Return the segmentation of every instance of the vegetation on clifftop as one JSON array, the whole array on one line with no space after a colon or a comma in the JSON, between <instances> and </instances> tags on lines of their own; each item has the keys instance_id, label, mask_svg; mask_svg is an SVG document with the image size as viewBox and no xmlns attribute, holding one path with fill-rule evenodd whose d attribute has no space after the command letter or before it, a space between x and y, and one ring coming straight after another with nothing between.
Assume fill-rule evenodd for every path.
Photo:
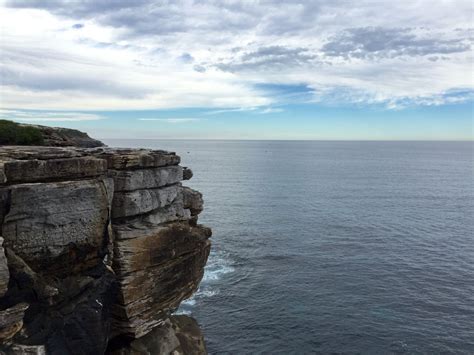
<instances>
[{"instance_id":1,"label":"vegetation on clifftop","mask_svg":"<svg viewBox=\"0 0 474 355\"><path fill-rule=\"evenodd\" d=\"M5 120L0 120L0 145L44 145L44 140L43 135L40 129L32 126L23 126L17 123L11 121Z\"/></svg>"}]
</instances>

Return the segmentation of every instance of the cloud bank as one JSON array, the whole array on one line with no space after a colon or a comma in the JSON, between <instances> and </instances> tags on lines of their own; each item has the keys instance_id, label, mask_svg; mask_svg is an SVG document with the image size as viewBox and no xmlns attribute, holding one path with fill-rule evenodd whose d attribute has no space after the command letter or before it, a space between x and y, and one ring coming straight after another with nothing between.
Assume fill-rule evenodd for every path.
<instances>
[{"instance_id":1,"label":"cloud bank","mask_svg":"<svg viewBox=\"0 0 474 355\"><path fill-rule=\"evenodd\" d=\"M191 0L173 1L17 0L3 2L1 9L1 89L0 105L4 108L56 110L107 110L197 107L220 109L267 107L294 102L314 102L336 104L381 104L388 108L399 108L408 105L434 105L471 100L473 88L471 75L473 55L472 5L470 1L461 0L436 2L429 0L391 2L370 0L348 1L234 1ZM306 88L281 94L278 88Z\"/></svg>"}]
</instances>

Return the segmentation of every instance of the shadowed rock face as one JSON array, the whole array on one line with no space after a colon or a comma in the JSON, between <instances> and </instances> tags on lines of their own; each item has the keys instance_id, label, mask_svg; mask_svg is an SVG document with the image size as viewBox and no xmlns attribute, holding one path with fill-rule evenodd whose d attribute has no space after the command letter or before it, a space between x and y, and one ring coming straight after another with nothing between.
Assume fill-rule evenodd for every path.
<instances>
[{"instance_id":1,"label":"shadowed rock face","mask_svg":"<svg viewBox=\"0 0 474 355\"><path fill-rule=\"evenodd\" d=\"M5 352L16 353L100 354L105 351L109 343L134 344L131 348L120 348L127 354L137 347L158 353L157 349L186 353L193 346L197 346L195 353L206 353L202 337L193 330L193 322L170 316L183 299L190 297L197 289L209 254L211 230L196 223L203 206L202 194L184 186L180 182L193 174L179 165L180 158L171 152L133 149L120 150L108 148L1 147L0 152L0 298L0 341Z\"/></svg>"},{"instance_id":2,"label":"shadowed rock face","mask_svg":"<svg viewBox=\"0 0 474 355\"><path fill-rule=\"evenodd\" d=\"M146 335L140 338L121 344L111 344L108 352L112 355L125 355L148 354L189 354L198 355L207 354L203 335L196 320L190 317L183 315L174 315L165 320L162 324L156 327Z\"/></svg>"}]
</instances>

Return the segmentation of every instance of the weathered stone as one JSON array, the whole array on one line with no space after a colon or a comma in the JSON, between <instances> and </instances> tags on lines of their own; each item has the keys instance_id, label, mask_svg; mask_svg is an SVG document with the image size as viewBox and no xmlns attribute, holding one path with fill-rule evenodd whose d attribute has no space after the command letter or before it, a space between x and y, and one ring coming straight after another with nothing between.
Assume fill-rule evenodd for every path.
<instances>
[{"instance_id":1,"label":"weathered stone","mask_svg":"<svg viewBox=\"0 0 474 355\"><path fill-rule=\"evenodd\" d=\"M14 344L10 344L0 348L0 354L17 355L46 355L46 349L44 345L32 345Z\"/></svg>"},{"instance_id":2,"label":"weathered stone","mask_svg":"<svg viewBox=\"0 0 474 355\"><path fill-rule=\"evenodd\" d=\"M202 194L199 192L188 187L183 187L182 190L183 196L183 200L184 208L189 209L191 213L192 216L195 216L202 212L203 208L203 201Z\"/></svg>"},{"instance_id":3,"label":"weathered stone","mask_svg":"<svg viewBox=\"0 0 474 355\"><path fill-rule=\"evenodd\" d=\"M133 340L127 344L119 345L114 345L119 348L116 349L112 343L108 353L111 355L127 355L150 354L178 354L176 351L180 346L179 340L175 333L170 319L165 319L162 323L157 325L152 331L140 338Z\"/></svg>"},{"instance_id":4,"label":"weathered stone","mask_svg":"<svg viewBox=\"0 0 474 355\"><path fill-rule=\"evenodd\" d=\"M193 177L193 173L192 170L186 167L183 167L183 180L189 180Z\"/></svg>"},{"instance_id":5,"label":"weathered stone","mask_svg":"<svg viewBox=\"0 0 474 355\"><path fill-rule=\"evenodd\" d=\"M13 160L4 162L4 167L5 183L35 182L39 181L44 182L54 180L61 180L83 178L97 176L105 174L107 168L107 164L105 160L99 159L92 157L79 157L75 158L56 159L42 160Z\"/></svg>"},{"instance_id":6,"label":"weathered stone","mask_svg":"<svg viewBox=\"0 0 474 355\"><path fill-rule=\"evenodd\" d=\"M0 235L4 237L5 256L0 246L0 311L13 311L18 304L30 304L20 321L5 326L4 337L8 339L8 353L19 353L103 353L111 334L129 337L139 337L166 323L172 325L174 340L164 348L175 353L190 353L195 337L187 338L177 330L182 327L168 317L177 308L182 300L190 297L199 285L210 250L210 229L196 224L198 214L202 209L202 195L196 191L181 186L180 182L184 177L191 178L192 172L177 165L181 159L174 153L156 150L97 148L2 147L0 151L0 182L6 183L0 188ZM164 346L167 339L157 339Z\"/></svg>"},{"instance_id":7,"label":"weathered stone","mask_svg":"<svg viewBox=\"0 0 474 355\"><path fill-rule=\"evenodd\" d=\"M70 271L89 267L105 256L108 241L106 233L109 219L109 196L112 192L106 190L112 184L105 179L64 182L16 185L11 187L9 213L5 216L2 233L5 240L4 245L26 260L34 270L44 272L61 269Z\"/></svg>"},{"instance_id":8,"label":"weathered stone","mask_svg":"<svg viewBox=\"0 0 474 355\"><path fill-rule=\"evenodd\" d=\"M4 217L8 211L9 205L9 200L10 192L8 188L0 188L0 228L3 223Z\"/></svg>"},{"instance_id":9,"label":"weathered stone","mask_svg":"<svg viewBox=\"0 0 474 355\"><path fill-rule=\"evenodd\" d=\"M202 277L210 248L210 243L207 239L210 235L210 229L201 226L193 227L183 222L153 229L140 237L118 238L115 243L114 269L117 273L121 286L118 304L114 313L116 317L115 329L120 333L135 337L140 337L162 322L168 313L178 307L181 301L191 296L197 288ZM137 235L132 231L133 236Z\"/></svg>"},{"instance_id":10,"label":"weathered stone","mask_svg":"<svg viewBox=\"0 0 474 355\"><path fill-rule=\"evenodd\" d=\"M172 315L170 319L176 334L180 342L181 349L177 349L180 351L180 354L186 354L203 355L208 354L205 345L204 336L197 322L194 318L184 315Z\"/></svg>"},{"instance_id":11,"label":"weathered stone","mask_svg":"<svg viewBox=\"0 0 474 355\"><path fill-rule=\"evenodd\" d=\"M107 160L109 169L121 170L158 167L177 165L180 161L180 157L172 152L157 150L142 150L133 149L135 150L113 149L115 150L107 149L102 149L100 154L96 155Z\"/></svg>"},{"instance_id":12,"label":"weathered stone","mask_svg":"<svg viewBox=\"0 0 474 355\"><path fill-rule=\"evenodd\" d=\"M167 225L151 227L141 229L116 230L117 236L115 246L115 258L114 268L116 272L122 275L126 273L161 264L197 249L204 247L203 243L211 236L211 230L203 225L192 226L184 222L178 222Z\"/></svg>"},{"instance_id":13,"label":"weathered stone","mask_svg":"<svg viewBox=\"0 0 474 355\"><path fill-rule=\"evenodd\" d=\"M191 216L189 209L184 209L182 200L182 196L180 193L173 203L163 208L155 210L148 214L143 216L139 216L138 220L144 223L147 223L153 225L183 220L188 220Z\"/></svg>"},{"instance_id":14,"label":"weathered stone","mask_svg":"<svg viewBox=\"0 0 474 355\"><path fill-rule=\"evenodd\" d=\"M174 201L170 205L156 209L146 214L129 217L124 221L121 219L114 219L113 230L116 232L124 228L141 229L145 226L145 228L153 227L154 226L165 223L188 220L192 217L189 209L184 209L183 202L182 193L180 192Z\"/></svg>"},{"instance_id":15,"label":"weathered stone","mask_svg":"<svg viewBox=\"0 0 474 355\"><path fill-rule=\"evenodd\" d=\"M151 189L173 184L180 182L183 178L183 168L177 165L168 167L145 169L133 170L111 171L114 179L115 190L116 192L123 191L132 191L140 189Z\"/></svg>"},{"instance_id":16,"label":"weathered stone","mask_svg":"<svg viewBox=\"0 0 474 355\"><path fill-rule=\"evenodd\" d=\"M144 336L118 348L109 350L109 354L114 355L160 354L184 354L203 355L207 354L205 346L204 337L200 328L196 320L188 316L182 315L173 315L166 319L163 323L152 330L151 332Z\"/></svg>"},{"instance_id":17,"label":"weathered stone","mask_svg":"<svg viewBox=\"0 0 474 355\"><path fill-rule=\"evenodd\" d=\"M7 254L12 280L7 295L0 300L0 309L7 307L15 300L22 300L30 305L23 318L23 330L16 335L14 340L15 344L27 344L46 345L47 353L58 354L98 354L103 353L109 339L111 319L110 313L117 294L117 286L115 274L103 264L99 263L91 269L82 270L80 274L73 273L59 278L56 273L39 274L35 272L19 257L11 250L7 248Z\"/></svg>"},{"instance_id":18,"label":"weathered stone","mask_svg":"<svg viewBox=\"0 0 474 355\"><path fill-rule=\"evenodd\" d=\"M173 185L161 188L137 190L130 192L114 192L112 215L113 218L127 217L146 213L156 209L170 205L178 196L182 187L179 185Z\"/></svg>"},{"instance_id":19,"label":"weathered stone","mask_svg":"<svg viewBox=\"0 0 474 355\"><path fill-rule=\"evenodd\" d=\"M64 148L57 147L19 146L2 146L0 149L0 161L15 160L30 160L37 159L41 160L69 158L85 156L86 154L86 150L72 147Z\"/></svg>"},{"instance_id":20,"label":"weathered stone","mask_svg":"<svg viewBox=\"0 0 474 355\"><path fill-rule=\"evenodd\" d=\"M0 237L0 297L2 297L6 292L8 288L8 284L10 276L7 261L4 250L3 245L3 239L4 238Z\"/></svg>"},{"instance_id":21,"label":"weathered stone","mask_svg":"<svg viewBox=\"0 0 474 355\"><path fill-rule=\"evenodd\" d=\"M11 338L20 330L23 324L23 319L25 311L28 307L28 304L24 303L20 303L8 308L0 311L0 344Z\"/></svg>"},{"instance_id":22,"label":"weathered stone","mask_svg":"<svg viewBox=\"0 0 474 355\"><path fill-rule=\"evenodd\" d=\"M7 180L4 170L4 162L0 161L0 184L4 184Z\"/></svg>"},{"instance_id":23,"label":"weathered stone","mask_svg":"<svg viewBox=\"0 0 474 355\"><path fill-rule=\"evenodd\" d=\"M72 275L59 280L52 280L56 288L60 291L53 305L42 303L37 303L26 312L24 322L25 333L29 338L19 337L18 342L24 343L26 341L46 345L47 353L56 354L103 354L107 346L110 332L111 320L111 308L114 303L117 292L117 287L114 274L106 269L102 264L93 269L89 270L81 275Z\"/></svg>"},{"instance_id":24,"label":"weathered stone","mask_svg":"<svg viewBox=\"0 0 474 355\"><path fill-rule=\"evenodd\" d=\"M40 302L48 304L53 304L54 302L53 298L59 294L58 288L54 286L54 282L48 282L48 280L44 279L30 268L27 263L10 249L5 250L9 268L11 281L9 285L8 293L2 301L3 305L11 305L15 303L20 299L31 303Z\"/></svg>"}]
</instances>

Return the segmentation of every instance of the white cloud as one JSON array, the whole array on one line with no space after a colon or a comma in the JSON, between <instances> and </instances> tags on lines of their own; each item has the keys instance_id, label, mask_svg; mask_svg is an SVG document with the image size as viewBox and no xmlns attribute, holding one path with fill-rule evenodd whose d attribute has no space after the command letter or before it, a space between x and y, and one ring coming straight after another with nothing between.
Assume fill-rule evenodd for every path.
<instances>
[{"instance_id":1,"label":"white cloud","mask_svg":"<svg viewBox=\"0 0 474 355\"><path fill-rule=\"evenodd\" d=\"M138 118L138 120L145 121L158 121L170 123L185 123L201 121L203 119L197 118Z\"/></svg>"},{"instance_id":2,"label":"white cloud","mask_svg":"<svg viewBox=\"0 0 474 355\"><path fill-rule=\"evenodd\" d=\"M95 114L86 113L70 112L34 112L30 111L16 110L0 109L0 119L34 122L38 121L53 122L80 121L92 121L105 119L105 117Z\"/></svg>"},{"instance_id":3,"label":"white cloud","mask_svg":"<svg viewBox=\"0 0 474 355\"><path fill-rule=\"evenodd\" d=\"M101 2L89 0L63 3L55 1L32 0L27 2L7 1L7 6L0 8L2 38L0 42L1 60L0 107L57 110L106 110L199 107L215 108L214 112L225 110L268 110L268 106L280 103L281 97L261 88L260 84L287 85L305 85L313 91L311 101L338 102L383 103L390 107L400 107L402 102L418 105L441 104L455 100L450 92L457 90L456 100L470 100L473 87L471 76L473 53L472 6L469 0L441 1L434 6L431 0L389 2L385 1L361 0L352 2L337 0L297 2L269 0L264 2L214 1L178 1L164 5L159 1L144 0L129 2Z\"/></svg>"},{"instance_id":4,"label":"white cloud","mask_svg":"<svg viewBox=\"0 0 474 355\"><path fill-rule=\"evenodd\" d=\"M268 107L270 108L265 108L260 111L259 113L264 114L279 113L284 112L284 110L280 108L276 108Z\"/></svg>"}]
</instances>

